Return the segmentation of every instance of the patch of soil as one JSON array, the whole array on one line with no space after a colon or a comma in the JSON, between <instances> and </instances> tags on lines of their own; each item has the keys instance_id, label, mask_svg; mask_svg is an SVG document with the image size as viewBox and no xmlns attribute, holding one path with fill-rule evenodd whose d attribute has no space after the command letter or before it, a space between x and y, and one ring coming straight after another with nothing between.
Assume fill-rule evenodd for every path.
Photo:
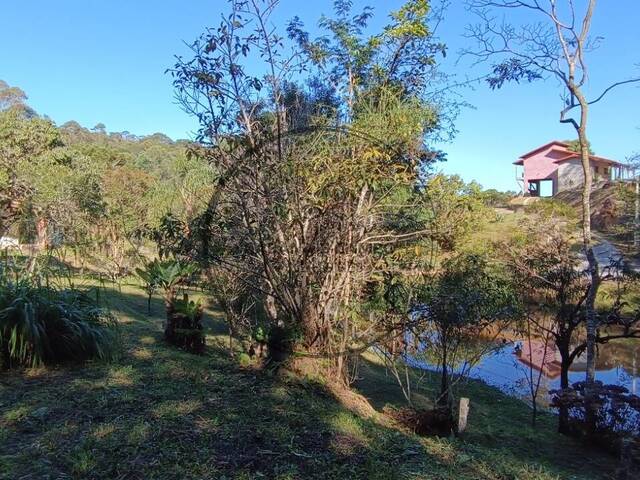
<instances>
[{"instance_id":1,"label":"patch of soil","mask_svg":"<svg viewBox=\"0 0 640 480\"><path fill-rule=\"evenodd\" d=\"M437 408L429 410L421 410L407 407L403 408L393 408L385 407L384 413L396 422L421 436L430 436L449 437L454 431L455 425L452 411L447 408Z\"/></svg>"}]
</instances>

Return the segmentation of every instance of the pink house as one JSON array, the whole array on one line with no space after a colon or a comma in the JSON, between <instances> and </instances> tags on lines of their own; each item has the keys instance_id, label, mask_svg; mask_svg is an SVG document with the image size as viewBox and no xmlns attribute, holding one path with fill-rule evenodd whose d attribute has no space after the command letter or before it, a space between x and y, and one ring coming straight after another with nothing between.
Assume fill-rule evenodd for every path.
<instances>
[{"instance_id":1,"label":"pink house","mask_svg":"<svg viewBox=\"0 0 640 480\"><path fill-rule=\"evenodd\" d=\"M515 162L516 168L516 179L521 187L522 194L533 196L553 196L559 192L579 186L585 181L579 154L569 149L569 144L559 141L553 141L523 155ZM629 172L628 167L621 163L607 158L591 155L590 158L592 175L594 182L604 180L616 180L626 178Z\"/></svg>"}]
</instances>

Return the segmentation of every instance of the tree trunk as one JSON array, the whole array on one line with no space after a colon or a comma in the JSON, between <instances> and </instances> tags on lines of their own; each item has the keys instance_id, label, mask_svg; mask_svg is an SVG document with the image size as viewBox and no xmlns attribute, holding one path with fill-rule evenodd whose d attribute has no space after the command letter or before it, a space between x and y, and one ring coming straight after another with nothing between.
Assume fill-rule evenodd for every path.
<instances>
[{"instance_id":1,"label":"tree trunk","mask_svg":"<svg viewBox=\"0 0 640 480\"><path fill-rule=\"evenodd\" d=\"M581 160L584 176L584 181L582 193L582 231L584 252L587 259L590 278L590 286L585 303L587 336L587 359L586 380L587 384L592 384L595 379L595 347L597 327L597 319L595 311L595 302L600 283L598 263L593 251L591 232L591 210L590 205L592 182L589 145L587 133L588 111L588 103L579 88L573 88L572 92L578 100L580 107L581 117L579 126L577 130L579 138Z\"/></svg>"},{"instance_id":2,"label":"tree trunk","mask_svg":"<svg viewBox=\"0 0 640 480\"><path fill-rule=\"evenodd\" d=\"M447 351L446 347L443 347L442 364L441 388L440 392L440 396L438 400L438 406L449 407L449 382L447 364Z\"/></svg>"},{"instance_id":3,"label":"tree trunk","mask_svg":"<svg viewBox=\"0 0 640 480\"><path fill-rule=\"evenodd\" d=\"M339 344L339 350L337 362L337 373L341 381L348 385L349 381L346 369L346 363L345 359L347 358L346 352L349 332L349 324L347 316L343 314L342 331L342 336L341 340Z\"/></svg>"},{"instance_id":4,"label":"tree trunk","mask_svg":"<svg viewBox=\"0 0 640 480\"><path fill-rule=\"evenodd\" d=\"M38 250L42 251L46 249L48 245L48 237L47 232L48 228L48 223L46 219L41 217L36 220L37 244Z\"/></svg>"},{"instance_id":5,"label":"tree trunk","mask_svg":"<svg viewBox=\"0 0 640 480\"><path fill-rule=\"evenodd\" d=\"M640 246L640 182L638 178L636 178L634 184L635 182L635 198L634 221L634 231L633 235L634 239L634 252L637 253Z\"/></svg>"},{"instance_id":6,"label":"tree trunk","mask_svg":"<svg viewBox=\"0 0 640 480\"><path fill-rule=\"evenodd\" d=\"M599 266L593 250L591 239L591 215L590 204L592 181L589 146L587 134L588 110L588 103L580 90L575 88L574 93L580 104L581 118L578 130L581 158L584 175L584 182L582 195L583 233L583 245L588 264L590 284L585 304L587 337L586 342L586 387L585 391L586 401L586 421L587 431L590 432L594 424L595 413L591 400L592 394L592 388L595 378L596 342L598 323L595 308L595 303L600 283Z\"/></svg>"},{"instance_id":7,"label":"tree trunk","mask_svg":"<svg viewBox=\"0 0 640 480\"><path fill-rule=\"evenodd\" d=\"M560 383L561 389L565 389L569 387L569 370L571 362L567 344L559 344L558 346L561 357L561 368ZM569 412L566 406L559 407L559 418L558 429L559 433L568 434L569 432Z\"/></svg>"}]
</instances>

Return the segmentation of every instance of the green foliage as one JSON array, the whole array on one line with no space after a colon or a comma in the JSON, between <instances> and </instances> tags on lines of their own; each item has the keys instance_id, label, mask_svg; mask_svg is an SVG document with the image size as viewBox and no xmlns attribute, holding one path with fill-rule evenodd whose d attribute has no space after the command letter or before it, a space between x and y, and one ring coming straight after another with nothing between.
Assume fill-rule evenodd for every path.
<instances>
[{"instance_id":1,"label":"green foliage","mask_svg":"<svg viewBox=\"0 0 640 480\"><path fill-rule=\"evenodd\" d=\"M184 282L197 271L197 265L190 263L174 259L165 260L163 261L156 259L147 263L145 268L137 268L136 272L141 279L145 282L145 290L154 292L156 288L161 288L165 293L165 297L169 300L173 300L175 296L175 291L178 286Z\"/></svg>"},{"instance_id":2,"label":"green foliage","mask_svg":"<svg viewBox=\"0 0 640 480\"><path fill-rule=\"evenodd\" d=\"M200 121L199 138L219 178L205 212L189 227L188 252L206 268L225 311L232 334L251 332L258 322L246 319L256 312L265 312L270 351L288 352L295 343L304 349L331 355L340 370L347 348L355 348L386 327L384 316L368 318L360 304L365 303L369 285L384 281L385 275L399 276L423 266L423 255L411 255L428 243L429 218L421 188L427 171L440 157L427 146L427 139L444 132L448 109L433 100L431 79L437 74L436 60L444 51L427 25L432 21L428 1L408 1L377 34L369 35L370 7L354 14L351 1L335 1L333 17L321 17L320 26L327 35L313 40L297 18L288 25L287 33L294 42L295 53L305 59L306 70L300 73L283 51L277 29L263 29L271 23L272 5L234 0L218 28L209 28L192 45L194 59L179 58L171 72L182 106ZM231 279L218 282L217 265L223 265ZM251 51L264 63L246 61ZM243 296L228 287L243 284ZM300 78L299 84L281 82L287 78Z\"/></svg>"},{"instance_id":3,"label":"green foliage","mask_svg":"<svg viewBox=\"0 0 640 480\"><path fill-rule=\"evenodd\" d=\"M35 112L26 104L27 97L26 93L18 87L11 87L4 81L0 79L0 112L5 111L14 111L25 117L31 117L36 116Z\"/></svg>"},{"instance_id":4,"label":"green foliage","mask_svg":"<svg viewBox=\"0 0 640 480\"><path fill-rule=\"evenodd\" d=\"M360 12L355 12L351 1L334 1L334 17L322 16L319 25L327 34L312 40L299 18L295 17L286 28L290 38L294 40L317 69L318 78L329 78L345 108L340 111L349 119L361 96L368 96L375 93L380 87L392 87L398 95L424 100L431 81L442 81L442 73L437 70L437 58L445 56L446 46L435 39L430 24L438 21L438 17L432 15L431 2L424 0L408 0L396 11L389 13L390 20L380 33L368 35L368 27L374 10L367 6ZM446 112L456 110L443 108L444 103L436 106L432 96L429 103L432 108L430 120L425 126L428 133L447 134L445 124L450 124L451 120Z\"/></svg>"},{"instance_id":5,"label":"green foliage","mask_svg":"<svg viewBox=\"0 0 640 480\"><path fill-rule=\"evenodd\" d=\"M482 198L484 203L489 207L495 208L498 207L504 208L508 207L508 202L513 198L517 196L517 193L513 191L499 191L495 189L488 189L482 191Z\"/></svg>"},{"instance_id":6,"label":"green foliage","mask_svg":"<svg viewBox=\"0 0 640 480\"><path fill-rule=\"evenodd\" d=\"M427 279L422 285L418 285L414 301L414 312L416 324L412 327L419 344L426 346L426 354L436 359L442 376L441 388L438 402L451 406L450 379L458 365L467 367L458 372L460 379L468 371L469 367L478 362L486 351L486 343L480 345L476 340L480 334L490 328L494 332L503 330L508 322L517 318L520 310L515 287L509 277L482 257L470 254L461 254L446 260L433 279Z\"/></svg>"},{"instance_id":7,"label":"green foliage","mask_svg":"<svg viewBox=\"0 0 640 480\"><path fill-rule=\"evenodd\" d=\"M72 360L77 361L108 358L113 353L116 339L114 317L100 307L85 293L75 290L62 290L36 285L28 277L12 281L3 276L0 280L0 351L3 368L22 366L35 366Z\"/></svg>"},{"instance_id":8,"label":"green foliage","mask_svg":"<svg viewBox=\"0 0 640 480\"><path fill-rule=\"evenodd\" d=\"M448 176L441 174L437 174L427 181L424 188L425 203L424 212L429 218L430 231L429 236L444 252L451 252L468 238L471 233L486 219L490 216L491 212L486 205L484 193L476 182L466 184L459 176Z\"/></svg>"},{"instance_id":9,"label":"green foliage","mask_svg":"<svg viewBox=\"0 0 640 480\"><path fill-rule=\"evenodd\" d=\"M615 457L568 440L554 431L555 415L542 414L537 429L530 428L528 405L478 381L463 382L460 393L472 400L469 427L462 438L419 438L407 430L394 428L381 413L385 406L403 406L403 399L389 372L366 355L359 363L356 391L369 400L377 412L370 411L374 418L354 413L321 383L289 376L274 376L237 367L247 359L240 355L234 361L221 349L210 349L205 356L188 355L156 341L163 316L158 308L150 318L145 314L146 304L134 287L123 285L123 290L105 289L108 303L119 306L125 353L118 364L95 363L46 375L3 374L0 392L0 455L3 475L8 479L29 478L87 478L109 480L120 477L159 479L328 479L370 479L477 480L482 479L555 480L559 479L590 480L608 477L620 461ZM432 372L414 371L429 399L439 388L438 376ZM215 331L222 331L221 312L213 310L208 320ZM258 452L246 460L245 452ZM34 455L32 445L38 445L38 455Z\"/></svg>"},{"instance_id":10,"label":"green foliage","mask_svg":"<svg viewBox=\"0 0 640 480\"><path fill-rule=\"evenodd\" d=\"M540 198L539 200L528 205L525 208L526 213L537 215L545 219L549 219L553 218L560 219L564 219L569 221L573 221L577 220L577 213L574 207L565 202L551 198Z\"/></svg>"},{"instance_id":11,"label":"green foliage","mask_svg":"<svg viewBox=\"0 0 640 480\"><path fill-rule=\"evenodd\" d=\"M513 318L517 312L518 301L513 286L506 275L502 274L484 258L474 255L459 255L444 262L441 269L433 281L427 281L419 291L417 298L417 308L424 308L424 315L427 320L439 323L446 329L463 329L469 326L475 327L488 324L497 320Z\"/></svg>"},{"instance_id":12,"label":"green foliage","mask_svg":"<svg viewBox=\"0 0 640 480\"><path fill-rule=\"evenodd\" d=\"M194 301L186 299L176 299L173 304L175 312L185 315L189 320L194 321L198 319L202 314L202 306L200 301Z\"/></svg>"},{"instance_id":13,"label":"green foliage","mask_svg":"<svg viewBox=\"0 0 640 480\"><path fill-rule=\"evenodd\" d=\"M103 124L89 130L72 121L58 127L48 119L40 117L26 107L16 108L26 100L24 95L0 81L0 235L4 235L10 227L25 234L26 241L38 240L40 248L56 245L66 245L87 255L103 256L106 260L100 265L115 277L129 271L133 263L140 258L144 240L140 233L159 227L163 218L170 215L186 225L204 210L215 175L207 160L193 152L188 141L175 142L161 134L137 137L126 132L107 133Z\"/></svg>"},{"instance_id":14,"label":"green foliage","mask_svg":"<svg viewBox=\"0 0 640 480\"><path fill-rule=\"evenodd\" d=\"M581 148L579 139L574 139L576 140L567 140L563 141L568 145L567 149L571 151L577 153L581 153ZM588 150L590 155L595 155L595 153L591 147L591 143L587 140Z\"/></svg>"}]
</instances>

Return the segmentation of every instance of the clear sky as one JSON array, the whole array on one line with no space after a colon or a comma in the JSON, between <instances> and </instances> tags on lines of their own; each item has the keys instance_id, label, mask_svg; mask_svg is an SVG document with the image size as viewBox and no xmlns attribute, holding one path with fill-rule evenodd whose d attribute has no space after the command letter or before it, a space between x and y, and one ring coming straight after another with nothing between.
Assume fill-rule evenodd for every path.
<instances>
[{"instance_id":1,"label":"clear sky","mask_svg":"<svg viewBox=\"0 0 640 480\"><path fill-rule=\"evenodd\" d=\"M174 104L171 80L163 71L173 64L173 55L187 53L183 41L190 42L208 26L217 25L220 13L226 8L226 0L23 0L0 2L0 78L26 91L31 105L40 113L47 115L59 124L73 119L88 128L103 122L109 131L127 131L140 135L162 132L174 138L189 138L197 124ZM530 85L510 85L496 92L483 85L461 91L462 99L474 107L463 110L456 123L459 133L451 143L438 146L448 153L449 160L440 167L447 173L458 173L467 180L476 180L486 187L517 189L512 162L521 154L553 139L576 138L571 126L558 124L560 101L557 83L551 80ZM600 0L596 12L592 33L605 38L602 48L590 54L591 74L589 90L595 94L610 81L623 80L640 73L640 0ZM640 149L640 87L623 87L592 110L590 133L593 147L597 154L621 160ZM456 64L457 52L471 43L463 37L465 26L475 19L463 9L462 0L454 0L438 34L450 48L444 68L450 73L473 76L487 69L486 65L474 70L466 60ZM276 20L282 24L294 15L299 16L313 29L320 13L331 13L331 0L282 0ZM374 27L384 24L387 13L401 4L401 0L355 0L356 5L375 7Z\"/></svg>"}]
</instances>

